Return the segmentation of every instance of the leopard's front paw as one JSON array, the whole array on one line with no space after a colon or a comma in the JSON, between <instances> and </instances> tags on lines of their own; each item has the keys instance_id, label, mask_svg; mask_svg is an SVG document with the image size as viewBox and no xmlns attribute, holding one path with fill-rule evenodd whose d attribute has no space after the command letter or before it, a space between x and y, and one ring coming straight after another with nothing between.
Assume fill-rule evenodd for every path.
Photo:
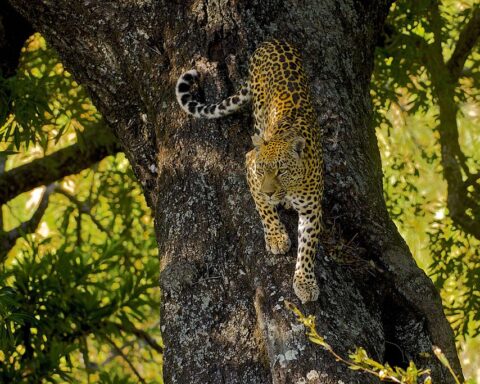
<instances>
[{"instance_id":1,"label":"leopard's front paw","mask_svg":"<svg viewBox=\"0 0 480 384\"><path fill-rule=\"evenodd\" d=\"M291 244L288 234L285 232L278 232L280 233L269 234L265 235L266 249L274 254L284 254L288 252L290 248Z\"/></svg>"},{"instance_id":2,"label":"leopard's front paw","mask_svg":"<svg viewBox=\"0 0 480 384\"><path fill-rule=\"evenodd\" d=\"M304 303L317 300L319 295L319 288L315 279L316 278L308 278L301 274L296 273L294 277L293 288L295 293L302 303Z\"/></svg>"}]
</instances>

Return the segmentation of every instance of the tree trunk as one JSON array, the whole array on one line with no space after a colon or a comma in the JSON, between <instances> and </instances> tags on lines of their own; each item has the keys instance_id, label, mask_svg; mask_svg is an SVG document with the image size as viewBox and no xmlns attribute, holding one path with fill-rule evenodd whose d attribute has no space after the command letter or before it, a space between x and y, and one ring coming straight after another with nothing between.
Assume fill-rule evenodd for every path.
<instances>
[{"instance_id":1,"label":"tree trunk","mask_svg":"<svg viewBox=\"0 0 480 384\"><path fill-rule=\"evenodd\" d=\"M160 284L162 289L161 318L165 346L164 375L165 383L377 383L375 377L349 370L320 347L309 342L291 314L283 305L284 298L297 304L303 311L316 316L318 331L343 357L356 346L363 346L375 359L404 367L412 359L420 366L430 368L435 383L454 383L452 378L431 353L432 344L440 346L457 372L461 373L452 334L443 312L439 296L427 276L416 266L407 247L389 217L383 200L381 163L371 119L369 88L375 42L389 8L389 1L326 0L318 1L251 0L142 1L64 0L11 0L59 52L65 64L84 85L122 144L154 213L161 260ZM252 120L249 112L214 121L195 120L184 114L175 102L174 83L182 71L195 67L205 74L204 93L207 101L219 100L231 93L246 75L248 58L258 44L272 37L288 39L302 51L323 132L325 164L325 230L317 260L316 273L321 292L319 301L301 306L292 291L296 246L284 257L266 253L261 224L245 181L244 154L251 148ZM297 217L286 211L283 216L293 240Z\"/></svg>"}]
</instances>

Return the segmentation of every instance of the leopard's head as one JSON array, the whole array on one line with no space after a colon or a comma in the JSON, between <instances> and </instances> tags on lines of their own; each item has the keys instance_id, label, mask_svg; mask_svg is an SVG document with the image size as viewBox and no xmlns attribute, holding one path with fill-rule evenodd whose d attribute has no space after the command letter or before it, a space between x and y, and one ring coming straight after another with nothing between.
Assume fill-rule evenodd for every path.
<instances>
[{"instance_id":1,"label":"leopard's head","mask_svg":"<svg viewBox=\"0 0 480 384\"><path fill-rule=\"evenodd\" d=\"M255 175L260 186L260 192L264 194L267 199L273 203L279 203L285 196L289 190L296 188L303 182L304 174L304 166L303 161L305 145L305 139L299 135L291 137L277 138L267 142L261 142L256 146L255 155Z\"/></svg>"}]
</instances>

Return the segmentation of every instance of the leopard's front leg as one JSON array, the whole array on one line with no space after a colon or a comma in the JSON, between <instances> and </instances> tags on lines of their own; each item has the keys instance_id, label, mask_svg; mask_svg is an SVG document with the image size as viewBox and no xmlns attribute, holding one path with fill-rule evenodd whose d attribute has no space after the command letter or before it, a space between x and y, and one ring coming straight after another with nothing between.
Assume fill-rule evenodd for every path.
<instances>
[{"instance_id":1,"label":"leopard's front leg","mask_svg":"<svg viewBox=\"0 0 480 384\"><path fill-rule=\"evenodd\" d=\"M314 201L306 205L298 205L295 207L299 214L298 237L298 253L294 276L293 288L298 298L304 303L317 300L319 295L319 290L314 271L314 263L321 230L321 214L320 195Z\"/></svg>"},{"instance_id":2,"label":"leopard's front leg","mask_svg":"<svg viewBox=\"0 0 480 384\"><path fill-rule=\"evenodd\" d=\"M256 179L254 168L254 150L247 153L246 157L247 179L250 191L255 202L256 208L260 215L264 230L266 249L274 254L284 254L289 251L291 244L288 234L283 223L281 223L276 206L268 202L266 196L260 192L260 184Z\"/></svg>"}]
</instances>

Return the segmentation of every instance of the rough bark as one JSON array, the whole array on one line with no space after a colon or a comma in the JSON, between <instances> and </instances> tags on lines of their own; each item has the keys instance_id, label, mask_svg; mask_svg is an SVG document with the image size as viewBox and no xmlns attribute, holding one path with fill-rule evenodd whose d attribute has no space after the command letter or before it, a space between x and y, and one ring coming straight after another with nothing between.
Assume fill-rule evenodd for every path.
<instances>
[{"instance_id":1,"label":"rough bark","mask_svg":"<svg viewBox=\"0 0 480 384\"><path fill-rule=\"evenodd\" d=\"M317 261L317 276L322 293L318 302L299 307L317 317L318 330L342 356L355 346L363 346L376 359L403 366L411 359L422 367L430 367L435 383L454 383L452 378L430 352L432 343L441 347L458 373L460 369L450 328L443 313L440 299L429 279L417 268L407 247L389 217L382 197L381 166L371 115L368 89L376 38L389 7L388 1L288 1L274 0L148 1L52 0L46 1L10 0L57 49L69 70L87 87L95 103L120 140L154 212L161 260L162 328L165 346L164 367L165 383L300 383L312 369L319 375L312 383L377 383L375 378L348 370L320 348L308 342L293 317L283 306L283 298L298 304L291 287L296 247L284 256L270 256L265 250L260 222L246 186L243 162L250 145L251 119L248 113L214 121L193 120L181 112L174 99L174 83L180 72L194 66L206 73L205 95L208 101L228 95L245 75L248 57L259 43L271 37L285 38L298 46L303 53L324 134L326 176L325 191L326 229ZM287 212L283 217L293 235L296 222L295 216ZM353 268L345 256L353 254L361 268Z\"/></svg>"}]
</instances>

